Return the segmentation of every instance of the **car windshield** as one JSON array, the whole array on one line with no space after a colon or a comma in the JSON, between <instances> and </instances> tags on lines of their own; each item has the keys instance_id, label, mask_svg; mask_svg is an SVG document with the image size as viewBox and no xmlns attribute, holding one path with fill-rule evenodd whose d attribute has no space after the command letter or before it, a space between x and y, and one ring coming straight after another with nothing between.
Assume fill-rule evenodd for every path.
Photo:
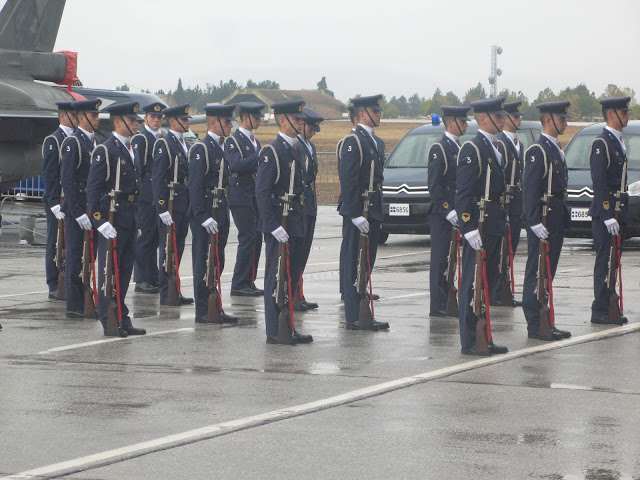
<instances>
[{"instance_id":1,"label":"car windshield","mask_svg":"<svg viewBox=\"0 0 640 480\"><path fill-rule=\"evenodd\" d=\"M576 135L567 148L566 153L566 161L568 169L581 170L590 170L589 152L591 144L598 134L590 134ZM627 135L623 137L627 151L628 165L628 170L640 170L640 135Z\"/></svg>"},{"instance_id":2,"label":"car windshield","mask_svg":"<svg viewBox=\"0 0 640 480\"><path fill-rule=\"evenodd\" d=\"M426 168L428 163L427 158L427 154L430 146L442 137L442 132L429 134L415 134L404 137L394 150L387 160L386 168Z\"/></svg>"}]
</instances>

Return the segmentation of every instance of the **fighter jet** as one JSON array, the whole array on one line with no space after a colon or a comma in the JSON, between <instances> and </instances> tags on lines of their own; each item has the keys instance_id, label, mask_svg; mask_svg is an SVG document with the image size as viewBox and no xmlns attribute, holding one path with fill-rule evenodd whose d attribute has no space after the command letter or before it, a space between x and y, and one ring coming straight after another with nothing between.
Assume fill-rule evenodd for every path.
<instances>
[{"instance_id":1,"label":"fighter jet","mask_svg":"<svg viewBox=\"0 0 640 480\"><path fill-rule=\"evenodd\" d=\"M76 81L76 57L74 52L52 53L66 0L7 0L0 14L0 193L14 186L19 180L39 175L42 169L42 157L41 150L43 139L57 127L58 121L56 101L74 100L77 96L62 89L38 82L50 82L67 85Z\"/></svg>"}]
</instances>

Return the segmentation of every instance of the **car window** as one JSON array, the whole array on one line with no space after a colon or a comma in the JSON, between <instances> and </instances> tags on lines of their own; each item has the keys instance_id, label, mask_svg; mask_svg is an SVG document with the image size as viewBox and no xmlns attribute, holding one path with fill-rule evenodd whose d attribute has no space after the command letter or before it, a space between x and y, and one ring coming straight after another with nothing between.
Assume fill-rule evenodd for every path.
<instances>
[{"instance_id":1,"label":"car window","mask_svg":"<svg viewBox=\"0 0 640 480\"><path fill-rule=\"evenodd\" d=\"M628 135L623 137L627 149L628 169L631 170L640 170L640 135Z\"/></svg>"},{"instance_id":2,"label":"car window","mask_svg":"<svg viewBox=\"0 0 640 480\"><path fill-rule=\"evenodd\" d=\"M524 129L517 132L519 142L521 143L525 150L541 135L541 130L533 129Z\"/></svg>"},{"instance_id":3,"label":"car window","mask_svg":"<svg viewBox=\"0 0 640 480\"><path fill-rule=\"evenodd\" d=\"M589 154L590 147L593 140L596 136L596 134L585 135L576 135L569 144L565 152L565 158L568 169L590 169Z\"/></svg>"},{"instance_id":4,"label":"car window","mask_svg":"<svg viewBox=\"0 0 640 480\"><path fill-rule=\"evenodd\" d=\"M442 132L431 134L418 134L408 135L402 139L389 157L386 164L386 168L427 168L428 165L427 156L428 151L432 144L439 140L442 136Z\"/></svg>"}]
</instances>

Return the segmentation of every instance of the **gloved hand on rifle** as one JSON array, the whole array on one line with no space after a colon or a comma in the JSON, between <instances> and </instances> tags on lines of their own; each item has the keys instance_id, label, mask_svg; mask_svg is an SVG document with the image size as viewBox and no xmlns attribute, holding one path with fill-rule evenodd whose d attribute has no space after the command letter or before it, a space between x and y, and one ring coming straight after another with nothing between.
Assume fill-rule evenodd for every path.
<instances>
[{"instance_id":1,"label":"gloved hand on rifle","mask_svg":"<svg viewBox=\"0 0 640 480\"><path fill-rule=\"evenodd\" d=\"M531 227L531 229L536 236L540 239L544 240L548 238L549 233L545 226L541 223Z\"/></svg>"},{"instance_id":2,"label":"gloved hand on rifle","mask_svg":"<svg viewBox=\"0 0 640 480\"><path fill-rule=\"evenodd\" d=\"M218 233L218 225L216 221L212 218L210 217L201 224L209 234L214 234Z\"/></svg>"},{"instance_id":3,"label":"gloved hand on rifle","mask_svg":"<svg viewBox=\"0 0 640 480\"><path fill-rule=\"evenodd\" d=\"M108 222L106 222L98 228L98 231L107 239L111 239L116 238L117 234L116 229Z\"/></svg>"},{"instance_id":4,"label":"gloved hand on rifle","mask_svg":"<svg viewBox=\"0 0 640 480\"><path fill-rule=\"evenodd\" d=\"M473 249L477 251L482 249L482 239L478 229L474 230L464 234L465 239L467 240Z\"/></svg>"},{"instance_id":5,"label":"gloved hand on rifle","mask_svg":"<svg viewBox=\"0 0 640 480\"><path fill-rule=\"evenodd\" d=\"M59 205L55 205L50 208L50 209L56 218L58 220L62 220L65 218L65 214L61 211L61 206Z\"/></svg>"},{"instance_id":6,"label":"gloved hand on rifle","mask_svg":"<svg viewBox=\"0 0 640 480\"><path fill-rule=\"evenodd\" d=\"M607 228L609 234L614 235L614 236L619 234L620 229L618 221L614 218L610 218L612 219L605 220L604 222Z\"/></svg>"},{"instance_id":7,"label":"gloved hand on rifle","mask_svg":"<svg viewBox=\"0 0 640 480\"><path fill-rule=\"evenodd\" d=\"M92 228L91 222L86 214L83 214L83 215L77 218L76 219L76 220L80 227L84 230L91 230Z\"/></svg>"},{"instance_id":8,"label":"gloved hand on rifle","mask_svg":"<svg viewBox=\"0 0 640 480\"><path fill-rule=\"evenodd\" d=\"M457 226L458 224L458 218L457 214L455 210L453 210L447 214L446 219L447 220L454 226Z\"/></svg>"},{"instance_id":9,"label":"gloved hand on rifle","mask_svg":"<svg viewBox=\"0 0 640 480\"><path fill-rule=\"evenodd\" d=\"M281 226L280 225L277 229L270 233L274 236L274 238L280 243L285 243L287 242L289 238L288 234L285 229Z\"/></svg>"},{"instance_id":10,"label":"gloved hand on rifle","mask_svg":"<svg viewBox=\"0 0 640 480\"><path fill-rule=\"evenodd\" d=\"M354 225L358 228L361 233L369 233L369 223L367 219L362 216L354 218L351 219Z\"/></svg>"},{"instance_id":11,"label":"gloved hand on rifle","mask_svg":"<svg viewBox=\"0 0 640 480\"><path fill-rule=\"evenodd\" d=\"M170 213L168 212L162 212L164 213L160 213L159 216L162 221L165 225L169 226L173 224L173 221Z\"/></svg>"}]
</instances>

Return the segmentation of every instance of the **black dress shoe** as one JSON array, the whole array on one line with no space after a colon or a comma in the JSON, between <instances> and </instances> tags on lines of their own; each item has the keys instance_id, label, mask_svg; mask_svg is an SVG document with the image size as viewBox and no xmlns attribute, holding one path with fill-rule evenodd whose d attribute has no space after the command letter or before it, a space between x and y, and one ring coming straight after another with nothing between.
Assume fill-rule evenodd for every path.
<instances>
[{"instance_id":1,"label":"black dress shoe","mask_svg":"<svg viewBox=\"0 0 640 480\"><path fill-rule=\"evenodd\" d=\"M474 347L462 347L461 349L461 353L467 355L476 356L487 357L491 356L491 352L489 351L479 351Z\"/></svg>"},{"instance_id":2,"label":"black dress shoe","mask_svg":"<svg viewBox=\"0 0 640 480\"><path fill-rule=\"evenodd\" d=\"M494 301L490 301L490 306L504 306L504 305L501 300L496 300Z\"/></svg>"},{"instance_id":3,"label":"black dress shoe","mask_svg":"<svg viewBox=\"0 0 640 480\"><path fill-rule=\"evenodd\" d=\"M568 331L561 330L554 326L553 325L552 330L554 333L558 333L563 336L561 337L563 338L569 338L571 337L571 333Z\"/></svg>"},{"instance_id":4,"label":"black dress shoe","mask_svg":"<svg viewBox=\"0 0 640 480\"><path fill-rule=\"evenodd\" d=\"M388 322L380 322L373 319L371 326L366 327L364 326L360 326L359 322L346 322L346 330L363 330L372 331L387 330L390 326Z\"/></svg>"},{"instance_id":5,"label":"black dress shoe","mask_svg":"<svg viewBox=\"0 0 640 480\"><path fill-rule=\"evenodd\" d=\"M158 293L159 289L155 287L149 283L145 282L136 283L135 289L135 292L150 294L153 294Z\"/></svg>"},{"instance_id":6,"label":"black dress shoe","mask_svg":"<svg viewBox=\"0 0 640 480\"><path fill-rule=\"evenodd\" d=\"M319 307L318 303L312 302L310 302L303 298L301 301L301 304L304 304L307 308L308 309L315 309Z\"/></svg>"},{"instance_id":7,"label":"black dress shoe","mask_svg":"<svg viewBox=\"0 0 640 480\"><path fill-rule=\"evenodd\" d=\"M608 314L605 314L600 316L594 317L591 318L591 323L593 324L606 325L622 325L627 322L624 320L629 321L624 317L619 321L614 321L610 319L609 320Z\"/></svg>"},{"instance_id":8,"label":"black dress shoe","mask_svg":"<svg viewBox=\"0 0 640 480\"><path fill-rule=\"evenodd\" d=\"M66 298L59 295L57 291L50 291L48 295L48 299L59 301L66 301Z\"/></svg>"},{"instance_id":9,"label":"black dress shoe","mask_svg":"<svg viewBox=\"0 0 640 480\"><path fill-rule=\"evenodd\" d=\"M253 290L258 292L259 295L264 295L264 291L263 289L259 289L255 284L256 283L252 283L250 287L249 288Z\"/></svg>"},{"instance_id":10,"label":"black dress shoe","mask_svg":"<svg viewBox=\"0 0 640 480\"><path fill-rule=\"evenodd\" d=\"M66 313L66 317L69 318L84 318L84 314L83 312L67 311Z\"/></svg>"},{"instance_id":11,"label":"black dress shoe","mask_svg":"<svg viewBox=\"0 0 640 480\"><path fill-rule=\"evenodd\" d=\"M312 335L301 334L294 329L292 333L293 337L296 339L297 343L303 344L304 343L309 343L313 342L313 338Z\"/></svg>"},{"instance_id":12,"label":"black dress shoe","mask_svg":"<svg viewBox=\"0 0 640 480\"><path fill-rule=\"evenodd\" d=\"M214 324L214 322L209 322L208 318L206 316L202 317L203 316L199 317L198 316L195 318L195 322L197 323L206 324L210 324L208 323Z\"/></svg>"},{"instance_id":13,"label":"black dress shoe","mask_svg":"<svg viewBox=\"0 0 640 480\"><path fill-rule=\"evenodd\" d=\"M296 345L298 340L294 337L291 338L291 342L280 342L277 337L273 337L267 336L266 344L289 345Z\"/></svg>"},{"instance_id":14,"label":"black dress shoe","mask_svg":"<svg viewBox=\"0 0 640 480\"><path fill-rule=\"evenodd\" d=\"M234 316L227 314L222 310L220 313L223 323L236 323L238 322L238 318Z\"/></svg>"},{"instance_id":15,"label":"black dress shoe","mask_svg":"<svg viewBox=\"0 0 640 480\"><path fill-rule=\"evenodd\" d=\"M344 300L344 295L345 294L341 293L341 300Z\"/></svg>"},{"instance_id":16,"label":"black dress shoe","mask_svg":"<svg viewBox=\"0 0 640 480\"><path fill-rule=\"evenodd\" d=\"M104 331L104 336L111 337L117 337L126 338L128 335L127 331L124 329L119 328L119 329L112 331Z\"/></svg>"},{"instance_id":17,"label":"black dress shoe","mask_svg":"<svg viewBox=\"0 0 640 480\"><path fill-rule=\"evenodd\" d=\"M174 303L169 301L167 298L160 298L160 305L169 306L174 306L172 307L179 306L182 304L180 301Z\"/></svg>"},{"instance_id":18,"label":"black dress shoe","mask_svg":"<svg viewBox=\"0 0 640 480\"><path fill-rule=\"evenodd\" d=\"M441 311L433 311L429 312L429 316L432 317L446 317L447 315L448 314L444 311L440 310Z\"/></svg>"},{"instance_id":19,"label":"black dress shoe","mask_svg":"<svg viewBox=\"0 0 640 480\"><path fill-rule=\"evenodd\" d=\"M294 305L294 311L301 312L303 312L309 310L309 308L304 303L300 302L298 305Z\"/></svg>"},{"instance_id":20,"label":"black dress shoe","mask_svg":"<svg viewBox=\"0 0 640 480\"><path fill-rule=\"evenodd\" d=\"M515 307L520 307L522 306L522 302L518 300L515 300L514 298L513 305Z\"/></svg>"},{"instance_id":21,"label":"black dress shoe","mask_svg":"<svg viewBox=\"0 0 640 480\"><path fill-rule=\"evenodd\" d=\"M381 299L379 295L374 293L372 296L374 301ZM367 298L371 299L371 297L368 292L367 294Z\"/></svg>"},{"instance_id":22,"label":"black dress shoe","mask_svg":"<svg viewBox=\"0 0 640 480\"><path fill-rule=\"evenodd\" d=\"M626 316L622 316L622 323L624 324L628 323L628 318Z\"/></svg>"},{"instance_id":23,"label":"black dress shoe","mask_svg":"<svg viewBox=\"0 0 640 480\"><path fill-rule=\"evenodd\" d=\"M261 295L260 290L255 290L251 288L247 287L248 288L236 289L231 289L231 291L230 295L233 296L241 296L256 297ZM264 293L262 290L262 294Z\"/></svg>"},{"instance_id":24,"label":"black dress shoe","mask_svg":"<svg viewBox=\"0 0 640 480\"><path fill-rule=\"evenodd\" d=\"M141 328L137 328L132 326L131 327L125 328L124 331L129 335L144 335L147 333L145 329Z\"/></svg>"},{"instance_id":25,"label":"black dress shoe","mask_svg":"<svg viewBox=\"0 0 640 480\"><path fill-rule=\"evenodd\" d=\"M543 341L551 341L562 340L563 338L562 334L560 332L556 332L552 330L549 335L543 335L537 332L529 332L528 334L528 338L533 339L535 339Z\"/></svg>"},{"instance_id":26,"label":"black dress shoe","mask_svg":"<svg viewBox=\"0 0 640 480\"><path fill-rule=\"evenodd\" d=\"M185 304L193 304L194 300L193 298L185 297L180 293L179 300L180 298L180 303L184 305Z\"/></svg>"},{"instance_id":27,"label":"black dress shoe","mask_svg":"<svg viewBox=\"0 0 640 480\"><path fill-rule=\"evenodd\" d=\"M489 342L489 350L491 354L504 354L508 353L508 348L504 346L500 346L493 343L494 342Z\"/></svg>"}]
</instances>

